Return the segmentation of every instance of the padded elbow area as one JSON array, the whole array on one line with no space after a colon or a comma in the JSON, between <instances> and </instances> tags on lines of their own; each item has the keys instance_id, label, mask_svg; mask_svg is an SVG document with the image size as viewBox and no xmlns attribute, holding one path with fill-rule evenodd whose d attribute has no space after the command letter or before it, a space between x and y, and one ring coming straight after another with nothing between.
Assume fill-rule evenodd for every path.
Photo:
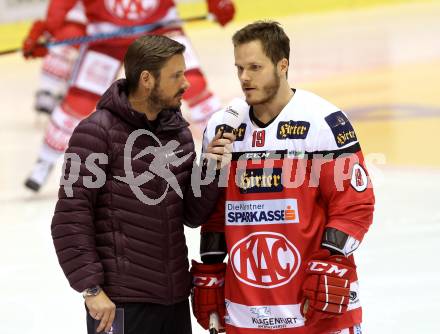
<instances>
[{"instance_id":1,"label":"padded elbow area","mask_svg":"<svg viewBox=\"0 0 440 334\"><path fill-rule=\"evenodd\" d=\"M332 253L332 255L341 255L347 256L354 252L358 247L360 243L358 240L337 229L328 227L325 230L321 245Z\"/></svg>"},{"instance_id":2,"label":"padded elbow area","mask_svg":"<svg viewBox=\"0 0 440 334\"><path fill-rule=\"evenodd\" d=\"M186 78L190 84L189 88L188 88L183 97L191 105L196 104L200 99L204 98L206 93L207 87L207 83L202 72L198 69L193 69L186 72L185 75Z\"/></svg>"},{"instance_id":3,"label":"padded elbow area","mask_svg":"<svg viewBox=\"0 0 440 334\"><path fill-rule=\"evenodd\" d=\"M201 233L200 253L201 257L203 263L208 264L218 263L222 263L225 258L227 253L226 244L224 233L213 232Z\"/></svg>"},{"instance_id":4,"label":"padded elbow area","mask_svg":"<svg viewBox=\"0 0 440 334\"><path fill-rule=\"evenodd\" d=\"M226 256L226 254L222 255L206 254L208 255L201 255L201 257L202 263L207 264L213 264L222 263L224 260Z\"/></svg>"}]
</instances>

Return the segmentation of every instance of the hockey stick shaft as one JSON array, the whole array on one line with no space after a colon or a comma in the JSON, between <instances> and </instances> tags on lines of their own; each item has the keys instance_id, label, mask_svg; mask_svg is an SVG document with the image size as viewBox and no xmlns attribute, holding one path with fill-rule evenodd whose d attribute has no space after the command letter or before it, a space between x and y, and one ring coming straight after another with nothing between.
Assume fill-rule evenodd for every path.
<instances>
[{"instance_id":1,"label":"hockey stick shaft","mask_svg":"<svg viewBox=\"0 0 440 334\"><path fill-rule=\"evenodd\" d=\"M57 41L42 44L48 48L60 45L77 45L107 40L114 39L136 35L151 32L158 29L169 25L201 21L205 20L210 19L210 15L202 15L204 16L199 16L167 21L160 22L149 24L121 28L113 32L109 33L101 33L72 38L65 39ZM0 56L13 53L18 52L22 50L21 48L13 48L6 50L0 51Z\"/></svg>"}]
</instances>

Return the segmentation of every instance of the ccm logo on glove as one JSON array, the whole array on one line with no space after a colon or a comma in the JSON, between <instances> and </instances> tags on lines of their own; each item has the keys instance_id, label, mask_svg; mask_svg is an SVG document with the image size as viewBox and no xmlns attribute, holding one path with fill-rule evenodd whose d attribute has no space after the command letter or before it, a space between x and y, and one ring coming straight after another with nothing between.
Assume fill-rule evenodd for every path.
<instances>
[{"instance_id":1,"label":"ccm logo on glove","mask_svg":"<svg viewBox=\"0 0 440 334\"><path fill-rule=\"evenodd\" d=\"M220 287L224 285L224 278L222 277L220 278L212 276L193 276L193 284L194 286L205 287Z\"/></svg>"},{"instance_id":2,"label":"ccm logo on glove","mask_svg":"<svg viewBox=\"0 0 440 334\"><path fill-rule=\"evenodd\" d=\"M346 312L349 304L350 290L350 285L356 278L356 267L351 260L343 256L337 255L333 255L325 248L314 253L306 263L306 274L302 289L302 294L301 311L306 320L309 324L320 320L337 316Z\"/></svg>"},{"instance_id":3,"label":"ccm logo on glove","mask_svg":"<svg viewBox=\"0 0 440 334\"><path fill-rule=\"evenodd\" d=\"M339 268L337 265L329 263L317 261L311 261L309 264L309 271L312 272L331 274L342 278L348 271L348 269L344 268Z\"/></svg>"}]
</instances>

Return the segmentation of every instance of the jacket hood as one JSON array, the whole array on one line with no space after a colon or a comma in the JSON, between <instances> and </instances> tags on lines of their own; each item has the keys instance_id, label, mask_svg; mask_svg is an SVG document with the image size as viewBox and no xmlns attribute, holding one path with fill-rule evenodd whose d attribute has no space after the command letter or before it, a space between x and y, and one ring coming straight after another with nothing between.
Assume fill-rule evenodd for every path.
<instances>
[{"instance_id":1,"label":"jacket hood","mask_svg":"<svg viewBox=\"0 0 440 334\"><path fill-rule=\"evenodd\" d=\"M138 112L132 108L128 100L128 92L126 79L119 79L110 86L100 99L97 105L97 109L104 109L116 115L123 120L136 128L146 128L153 129L151 123L147 118L145 114ZM155 132L167 131L179 129L189 126L189 123L185 121L179 109L163 109L158 116L158 124Z\"/></svg>"}]
</instances>

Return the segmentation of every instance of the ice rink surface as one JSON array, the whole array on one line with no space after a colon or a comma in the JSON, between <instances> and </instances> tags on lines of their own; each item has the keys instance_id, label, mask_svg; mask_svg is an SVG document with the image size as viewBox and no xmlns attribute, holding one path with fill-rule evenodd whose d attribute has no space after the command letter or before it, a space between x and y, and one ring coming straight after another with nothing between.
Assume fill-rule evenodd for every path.
<instances>
[{"instance_id":1,"label":"ice rink surface","mask_svg":"<svg viewBox=\"0 0 440 334\"><path fill-rule=\"evenodd\" d=\"M361 299L364 309L363 333L440 333L440 323L437 317L440 311L440 275L438 253L440 238L440 91L438 82L440 77L440 1L430 3L371 8L367 10L287 17L279 19L292 39L290 80L293 87L312 90L345 110L352 119L363 148L375 186L377 204L373 224L356 255L361 286ZM85 315L82 298L70 288L57 262L50 234L50 224L56 200L61 165L57 166L47 186L37 196L25 191L22 184L36 157L46 120L42 117L37 119L32 109L40 61L24 62L17 54L0 58L2 120L0 124L0 292L0 334L72 334L85 333ZM196 25L187 28L212 87L225 102L241 94L233 65L233 53L229 36L243 24L233 24L223 30L214 25L202 29ZM198 258L198 230L186 230L190 258ZM194 320L194 333L204 333Z\"/></svg>"}]
</instances>

